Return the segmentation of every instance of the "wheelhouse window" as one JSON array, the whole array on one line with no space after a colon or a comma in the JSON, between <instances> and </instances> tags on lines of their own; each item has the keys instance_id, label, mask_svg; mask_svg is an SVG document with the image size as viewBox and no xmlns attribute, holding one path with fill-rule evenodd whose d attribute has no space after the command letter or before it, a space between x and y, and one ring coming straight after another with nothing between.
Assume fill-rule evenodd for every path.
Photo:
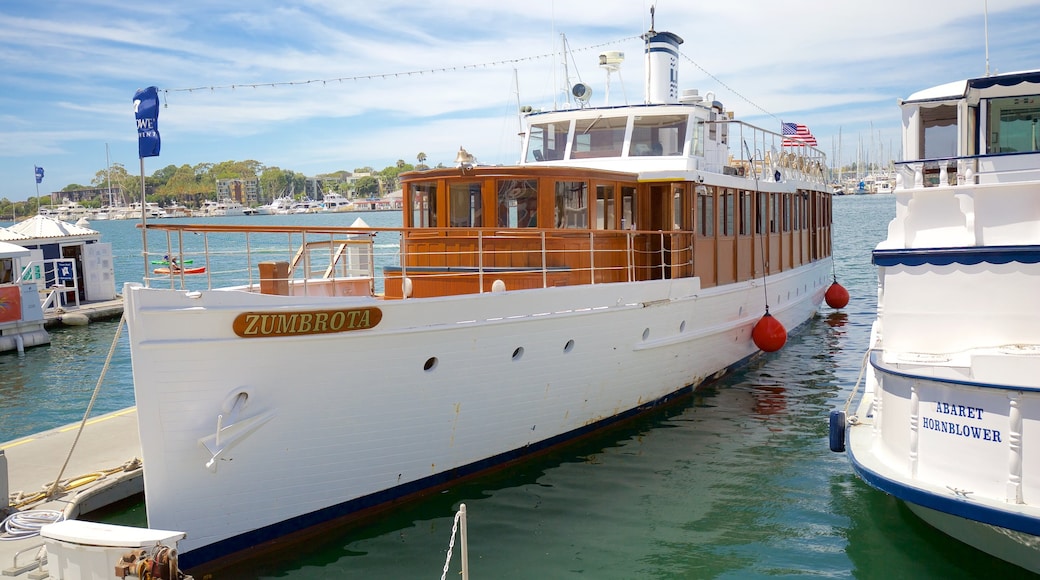
<instances>
[{"instance_id":1,"label":"wheelhouse window","mask_svg":"<svg viewBox=\"0 0 1040 580\"><path fill-rule=\"evenodd\" d=\"M616 157L621 155L628 117L604 117L600 116L593 119L586 119L576 120L572 145L571 158L583 158Z\"/></svg>"},{"instance_id":2,"label":"wheelhouse window","mask_svg":"<svg viewBox=\"0 0 1040 580\"><path fill-rule=\"evenodd\" d=\"M664 116L636 116L633 120L633 129L629 156L648 156L677 155L682 154L685 141L688 115L666 115Z\"/></svg>"},{"instance_id":3,"label":"wheelhouse window","mask_svg":"<svg viewBox=\"0 0 1040 580\"><path fill-rule=\"evenodd\" d=\"M957 156L957 105L942 105L936 107L922 108L921 113L923 136L919 156L924 159L933 159Z\"/></svg>"},{"instance_id":4,"label":"wheelhouse window","mask_svg":"<svg viewBox=\"0 0 1040 580\"><path fill-rule=\"evenodd\" d=\"M588 229L588 183L581 181L568 182L560 181L555 184L554 226L558 228L579 229Z\"/></svg>"},{"instance_id":5,"label":"wheelhouse window","mask_svg":"<svg viewBox=\"0 0 1040 580\"><path fill-rule=\"evenodd\" d=\"M691 155L696 156L700 156L704 155L705 125L703 121L695 118L693 128L691 132Z\"/></svg>"},{"instance_id":6,"label":"wheelhouse window","mask_svg":"<svg viewBox=\"0 0 1040 580\"><path fill-rule=\"evenodd\" d=\"M1040 151L1040 96L1034 96L999 98L989 100L989 151L993 153Z\"/></svg>"},{"instance_id":7,"label":"wheelhouse window","mask_svg":"<svg viewBox=\"0 0 1040 580\"><path fill-rule=\"evenodd\" d=\"M601 184L596 186L596 202L595 229L615 229L615 213L614 186Z\"/></svg>"},{"instance_id":8,"label":"wheelhouse window","mask_svg":"<svg viewBox=\"0 0 1040 580\"><path fill-rule=\"evenodd\" d=\"M570 121L563 121L550 123L533 124L530 129L530 136L526 158L527 162L560 160L564 158Z\"/></svg>"},{"instance_id":9,"label":"wheelhouse window","mask_svg":"<svg viewBox=\"0 0 1040 580\"><path fill-rule=\"evenodd\" d=\"M697 186L696 190L697 196L697 208L699 220L698 227L698 231L702 237L713 237L715 234L715 201L713 188L705 186Z\"/></svg>"},{"instance_id":10,"label":"wheelhouse window","mask_svg":"<svg viewBox=\"0 0 1040 580\"><path fill-rule=\"evenodd\" d=\"M454 227L478 227L483 225L482 218L481 184L477 181L467 183L450 183L449 188L449 226Z\"/></svg>"},{"instance_id":11,"label":"wheelhouse window","mask_svg":"<svg viewBox=\"0 0 1040 580\"><path fill-rule=\"evenodd\" d=\"M410 200L412 215L412 227L436 227L437 223L436 216L436 208L437 186L435 182L413 183Z\"/></svg>"},{"instance_id":12,"label":"wheelhouse window","mask_svg":"<svg viewBox=\"0 0 1040 580\"><path fill-rule=\"evenodd\" d=\"M537 215L538 199L537 180L532 179L528 180L500 180L497 185L497 216L496 223L498 227L512 228L521 227L537 227Z\"/></svg>"}]
</instances>

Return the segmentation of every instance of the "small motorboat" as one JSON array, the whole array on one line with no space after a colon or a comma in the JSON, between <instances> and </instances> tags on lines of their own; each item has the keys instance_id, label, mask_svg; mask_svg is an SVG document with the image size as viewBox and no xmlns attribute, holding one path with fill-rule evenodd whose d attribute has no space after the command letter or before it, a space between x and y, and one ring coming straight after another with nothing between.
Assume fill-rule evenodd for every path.
<instances>
[{"instance_id":1,"label":"small motorboat","mask_svg":"<svg viewBox=\"0 0 1040 580\"><path fill-rule=\"evenodd\" d=\"M153 270L153 274L185 274L183 275L201 274L206 271L206 267L204 266L180 269L176 268L172 269L168 267L161 267Z\"/></svg>"}]
</instances>

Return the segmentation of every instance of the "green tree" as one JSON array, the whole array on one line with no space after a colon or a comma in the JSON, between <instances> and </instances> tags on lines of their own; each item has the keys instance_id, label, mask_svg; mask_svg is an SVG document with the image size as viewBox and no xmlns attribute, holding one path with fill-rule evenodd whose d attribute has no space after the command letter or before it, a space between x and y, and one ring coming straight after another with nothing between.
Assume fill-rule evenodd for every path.
<instances>
[{"instance_id":1,"label":"green tree","mask_svg":"<svg viewBox=\"0 0 1040 580\"><path fill-rule=\"evenodd\" d=\"M370 176L365 176L358 179L354 184L355 190L359 196L370 197L378 194L379 190L379 184L377 178Z\"/></svg>"}]
</instances>

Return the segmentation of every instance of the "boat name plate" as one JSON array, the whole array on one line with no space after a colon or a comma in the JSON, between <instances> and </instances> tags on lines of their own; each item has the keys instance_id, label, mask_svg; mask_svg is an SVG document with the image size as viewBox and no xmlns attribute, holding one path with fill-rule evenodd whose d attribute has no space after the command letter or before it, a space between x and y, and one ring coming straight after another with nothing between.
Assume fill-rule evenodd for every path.
<instances>
[{"instance_id":1,"label":"boat name plate","mask_svg":"<svg viewBox=\"0 0 1040 580\"><path fill-rule=\"evenodd\" d=\"M286 312L246 312L238 315L233 322L233 330L239 336L245 338L259 338L334 333L370 329L379 324L382 314L380 309L373 307L344 309Z\"/></svg>"}]
</instances>

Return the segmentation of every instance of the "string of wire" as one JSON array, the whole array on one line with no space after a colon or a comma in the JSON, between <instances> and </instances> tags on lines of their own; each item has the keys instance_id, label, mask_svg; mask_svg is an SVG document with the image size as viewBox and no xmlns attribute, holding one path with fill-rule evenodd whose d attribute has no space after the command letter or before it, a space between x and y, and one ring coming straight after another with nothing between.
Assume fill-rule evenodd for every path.
<instances>
[{"instance_id":1,"label":"string of wire","mask_svg":"<svg viewBox=\"0 0 1040 580\"><path fill-rule=\"evenodd\" d=\"M473 64L449 66L408 71L349 76L321 79L252 83L238 83L234 84L160 89L164 93L227 90L233 90L241 88L277 87L284 86L300 86L370 80L405 77L428 74L436 74L471 69L490 68L556 57L556 53L547 53L538 55ZM571 50L571 52L585 52L638 39L640 36L632 36Z\"/></svg>"}]
</instances>

